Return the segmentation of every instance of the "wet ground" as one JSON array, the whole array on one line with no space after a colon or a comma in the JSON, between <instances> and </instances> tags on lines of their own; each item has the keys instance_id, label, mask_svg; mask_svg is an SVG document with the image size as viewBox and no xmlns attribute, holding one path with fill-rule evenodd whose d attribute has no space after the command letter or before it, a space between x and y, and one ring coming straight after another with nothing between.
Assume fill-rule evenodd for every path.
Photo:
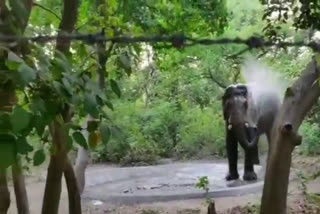
<instances>
[{"instance_id":1,"label":"wet ground","mask_svg":"<svg viewBox=\"0 0 320 214\"><path fill-rule=\"evenodd\" d=\"M260 198L256 196L261 193L262 185L263 171L261 166L254 166L260 180L256 182L250 183L239 180L232 182L226 182L224 178L227 172L227 160L203 160L205 161L169 162L165 164L151 166L129 167L122 167L110 165L92 165L87 169L86 176L86 186L82 197L83 213L115 213L110 211L115 208L122 213L131 213L133 206L138 213L138 207L145 209L145 207L158 207L166 209L178 209L180 203L185 208L197 206L205 201L206 197L215 198L220 208L229 207L234 205L232 201L236 204L246 203ZM45 185L46 170L40 170L26 180L31 213L40 213ZM68 213L68 199L64 178L61 198L60 202L59 213ZM196 184L202 176L207 176L209 181L209 192L206 194L204 190L197 189ZM10 207L9 214L15 214L16 212L13 190L11 185L11 196L12 202ZM243 176L243 165L239 163L239 175ZM124 207L123 211L120 207Z\"/></svg>"},{"instance_id":2,"label":"wet ground","mask_svg":"<svg viewBox=\"0 0 320 214\"><path fill-rule=\"evenodd\" d=\"M126 204L180 200L202 198L206 196L205 191L196 188L196 184L200 177L207 176L209 183L209 189L208 196L213 197L224 197L248 194L260 191L263 184L262 180L252 183L244 182L240 180L232 182L226 182L224 178L227 171L227 163L213 163L208 161L199 163L195 162L181 163L172 163L163 165L136 167L123 167L125 168L96 166L92 167L88 170L86 175L87 183L83 196L84 199L96 200L104 202L109 202L121 204ZM243 176L243 166L239 164L239 173ZM261 166L255 166L256 173L260 174Z\"/></svg>"}]
</instances>

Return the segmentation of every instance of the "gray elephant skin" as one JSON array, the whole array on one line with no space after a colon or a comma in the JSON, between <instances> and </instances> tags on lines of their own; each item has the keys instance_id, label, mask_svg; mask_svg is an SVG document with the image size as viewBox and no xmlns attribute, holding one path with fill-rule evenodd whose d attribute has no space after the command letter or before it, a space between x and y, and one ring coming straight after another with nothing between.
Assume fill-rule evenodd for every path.
<instances>
[{"instance_id":1,"label":"gray elephant skin","mask_svg":"<svg viewBox=\"0 0 320 214\"><path fill-rule=\"evenodd\" d=\"M226 134L226 147L229 167L229 171L226 177L227 181L239 179L239 176L237 167L238 155L238 142L244 150L245 155L243 180L250 181L257 180L257 176L254 170L254 164L259 164L258 142L261 135L266 134L269 146L270 147L271 132L274 120L279 110L281 103L279 94L272 90L269 90L258 87L253 84L239 84L228 86L225 90L222 99L223 114L225 122Z\"/></svg>"}]
</instances>

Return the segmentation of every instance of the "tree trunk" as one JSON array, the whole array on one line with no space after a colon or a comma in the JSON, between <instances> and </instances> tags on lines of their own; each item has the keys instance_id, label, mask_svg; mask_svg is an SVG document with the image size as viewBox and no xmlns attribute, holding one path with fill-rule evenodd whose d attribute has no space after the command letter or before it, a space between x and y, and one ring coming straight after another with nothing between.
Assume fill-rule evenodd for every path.
<instances>
[{"instance_id":1,"label":"tree trunk","mask_svg":"<svg viewBox=\"0 0 320 214\"><path fill-rule=\"evenodd\" d=\"M16 198L17 208L18 214L28 214L30 213L29 208L29 206L27 194L24 177L20 164L21 163L17 160L15 164L12 167L12 172L14 187L15 194Z\"/></svg>"},{"instance_id":2,"label":"tree trunk","mask_svg":"<svg viewBox=\"0 0 320 214\"><path fill-rule=\"evenodd\" d=\"M69 213L72 214L81 214L81 199L77 181L72 165L68 159L65 163L64 174L67 186L68 191L69 207Z\"/></svg>"},{"instance_id":3,"label":"tree trunk","mask_svg":"<svg viewBox=\"0 0 320 214\"><path fill-rule=\"evenodd\" d=\"M6 170L4 169L0 169L0 214L6 214L9 208L10 204L10 195L9 190L7 184Z\"/></svg>"},{"instance_id":4,"label":"tree trunk","mask_svg":"<svg viewBox=\"0 0 320 214\"><path fill-rule=\"evenodd\" d=\"M211 201L208 207L207 214L217 214L215 207L215 204L213 200L212 203Z\"/></svg>"},{"instance_id":5,"label":"tree trunk","mask_svg":"<svg viewBox=\"0 0 320 214\"><path fill-rule=\"evenodd\" d=\"M319 80L319 66L314 58L309 64L298 80L289 88L286 91L284 100L276 120L273 128L266 172L261 205L261 214L285 214L286 210L287 196L292 152L296 145L300 145L302 138L297 133L298 130L305 116L317 100L320 94Z\"/></svg>"},{"instance_id":6,"label":"tree trunk","mask_svg":"<svg viewBox=\"0 0 320 214\"><path fill-rule=\"evenodd\" d=\"M75 170L74 168L77 181L78 188L80 195L82 194L85 186L85 171L87 167L89 160L89 152L80 146L78 146L77 159L76 158Z\"/></svg>"},{"instance_id":7,"label":"tree trunk","mask_svg":"<svg viewBox=\"0 0 320 214\"><path fill-rule=\"evenodd\" d=\"M20 4L11 4L10 11L7 7L6 1L2 0L0 3L0 27L1 29L0 34L5 35L13 35L17 33L12 31L12 27L13 23L16 27L15 30L19 30L20 33L23 34L28 22L30 14L32 8L33 0L20 0ZM13 166L12 170L17 203L18 213L29 213L28 203L25 185L23 176L20 168L19 161ZM6 112L10 112L17 101L15 91L15 87L13 83L9 83L10 87L7 85L0 85L0 111ZM7 184L6 169L0 169L0 214L6 214L10 204L10 195L9 190ZM9 47L13 51L17 53L17 50L21 49L20 44L19 47ZM24 11L24 15L17 18L17 14L21 13L21 9L25 10ZM7 58L4 54L0 56L1 61ZM0 68L2 70L8 70L5 66Z\"/></svg>"},{"instance_id":8,"label":"tree trunk","mask_svg":"<svg viewBox=\"0 0 320 214\"><path fill-rule=\"evenodd\" d=\"M66 159L66 153L65 146L66 140L61 125L55 120L50 127L50 131L52 138L52 145L54 152L51 156L47 174L45 190L43 201L42 214L57 214L58 212L60 199L61 189L61 185L62 175Z\"/></svg>"},{"instance_id":9,"label":"tree trunk","mask_svg":"<svg viewBox=\"0 0 320 214\"><path fill-rule=\"evenodd\" d=\"M78 189L73 187L78 185L75 180L72 180L73 169L68 166L69 161L68 159L66 147L67 138L64 131L62 126L55 119L50 126L50 130L52 138L52 145L54 152L51 156L48 171L44 196L43 201L42 214L57 214L58 212L60 198L61 192L61 187L62 173L66 171L66 177L68 188L69 199L73 199L69 203L69 213L78 213L73 211L79 211L81 214L81 204L80 197L77 197L78 193ZM59 28L59 35L62 35L66 33L72 33L74 29L77 19L79 0L64 0L63 3L64 4L62 18ZM63 53L67 53L70 48L71 41L67 39L63 39L57 38L56 49ZM72 118L68 107L61 113L64 117L64 122L68 122ZM69 194L74 194L73 196Z\"/></svg>"}]
</instances>

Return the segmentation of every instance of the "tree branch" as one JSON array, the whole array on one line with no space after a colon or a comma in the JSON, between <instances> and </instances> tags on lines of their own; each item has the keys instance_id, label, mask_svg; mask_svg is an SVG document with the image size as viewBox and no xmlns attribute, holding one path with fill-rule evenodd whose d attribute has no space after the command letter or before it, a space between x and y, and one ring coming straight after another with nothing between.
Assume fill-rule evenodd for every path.
<instances>
[{"instance_id":1,"label":"tree branch","mask_svg":"<svg viewBox=\"0 0 320 214\"><path fill-rule=\"evenodd\" d=\"M70 40L81 41L91 44L102 42L107 42L127 44L140 43L165 43L163 47L171 47L180 48L193 46L198 45L221 45L226 44L247 45L249 49L256 48L271 47L273 46L281 48L288 47L308 47L317 52L320 52L320 44L316 42L306 42L302 41L294 42L288 42L269 40L265 40L262 38L252 36L247 39L234 38L210 39L194 38L183 35L169 35L171 36L162 35L129 37L131 36L122 36L106 37L100 33L94 34L73 34L67 31L68 27L74 20L70 19L68 23L64 24L67 26L61 26L60 29L61 30L57 36L39 35L41 36L30 37L16 36L0 35L0 42L12 43L16 42L17 43L27 41L39 43L43 43L50 42L56 40L61 41L60 44L66 43L70 43Z\"/></svg>"},{"instance_id":2,"label":"tree branch","mask_svg":"<svg viewBox=\"0 0 320 214\"><path fill-rule=\"evenodd\" d=\"M57 15L54 11L38 3L33 3L33 5L38 7L54 15L57 19L61 21L61 17Z\"/></svg>"},{"instance_id":3,"label":"tree branch","mask_svg":"<svg viewBox=\"0 0 320 214\"><path fill-rule=\"evenodd\" d=\"M215 78L209 68L208 70L208 74L210 79L220 87L220 88L224 89L228 86L226 84L222 83Z\"/></svg>"}]
</instances>

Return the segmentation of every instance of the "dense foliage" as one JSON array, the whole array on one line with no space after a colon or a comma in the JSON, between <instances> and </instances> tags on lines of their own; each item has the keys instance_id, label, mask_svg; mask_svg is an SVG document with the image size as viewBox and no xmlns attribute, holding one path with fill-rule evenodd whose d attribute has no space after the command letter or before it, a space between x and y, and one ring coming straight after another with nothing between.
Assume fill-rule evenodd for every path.
<instances>
[{"instance_id":1,"label":"dense foliage","mask_svg":"<svg viewBox=\"0 0 320 214\"><path fill-rule=\"evenodd\" d=\"M113 122L119 129L122 134L121 138L113 136L107 146L99 146L94 156L96 161L122 161L126 163L137 162L155 162L157 158L166 157L188 158L193 157L201 158L211 155L225 156L224 137L224 124L221 114L221 105L220 97L224 86L234 82L243 81L240 72L241 63L244 57L232 55L242 50L243 47L230 45L225 47L199 46L192 47L182 51L162 49L158 50L145 48L142 68L137 68L130 77L121 80L121 87L123 91L122 99L115 101L115 110L109 112ZM257 1L228 1L228 26L221 37L231 37L239 36L244 38L256 34L264 34L261 26L269 24L256 14L262 14L265 8ZM311 52L304 48L291 48L287 50L270 49L268 54L262 56L261 60L272 69L285 77L288 82L292 82L299 74L311 56ZM318 127L314 120L304 124L301 131L305 138L301 151L306 154L316 154L319 148ZM303 30L296 32L287 25L284 24L277 34L294 42L304 39L307 32ZM259 51L253 51L252 55L260 55ZM315 118L317 113L312 114L309 119Z\"/></svg>"},{"instance_id":2,"label":"dense foliage","mask_svg":"<svg viewBox=\"0 0 320 214\"><path fill-rule=\"evenodd\" d=\"M69 137L69 149L72 149L72 140L86 148L91 148L96 150L93 156L95 161L138 162L142 161L153 162L162 157L176 157L180 158L201 157L209 155L225 156L224 141L224 124L221 116L220 97L223 87L231 83L241 81L240 67L243 57L233 55L242 50L242 46L195 46L183 50L167 49L160 46L104 44L106 48L106 89L101 89L97 83L97 71L101 65L97 55L97 46L74 41L71 47L71 54L66 56L54 51L54 46L48 43L45 47L29 44L29 50L23 58L10 51L4 64L16 86L18 101L12 113L3 113L3 124L12 124L12 134L17 133L18 151L27 155L35 146L34 165L41 163L48 148L46 142L50 142L51 137L46 126L62 112L65 105L71 106L74 117L64 125ZM265 15L262 20L259 14L273 10L275 6L266 8L257 1L235 1L202 1L195 4L190 1L170 1L165 4L155 1L148 2L140 1L81 1L77 23L77 32L99 32L102 28L107 36L123 34L138 35L169 34L182 32L190 36L245 37L255 34L263 35L270 25L271 20ZM310 52L302 48L293 48L289 50L270 49L268 54L262 56L262 61L283 75L291 82L309 60ZM35 4L26 31L26 35L51 34L56 33L61 19L60 14L62 4L51 0L43 0ZM302 129L306 143L302 150L305 153L317 153L318 138L316 133L319 128L315 123L316 109ZM305 38L308 32L302 30L295 32L285 23L277 31L277 36L297 41ZM87 113L98 120L91 124L89 142L84 139L81 126ZM42 143L34 141L30 145L27 140L34 135L38 135ZM303 12L300 16L311 16L313 12ZM97 145L100 137L106 143ZM282 15L283 20L291 20L286 15ZM252 51L252 55L259 55L260 51ZM292 20L297 27L300 22ZM24 118L24 123L20 123L20 118Z\"/></svg>"}]
</instances>

